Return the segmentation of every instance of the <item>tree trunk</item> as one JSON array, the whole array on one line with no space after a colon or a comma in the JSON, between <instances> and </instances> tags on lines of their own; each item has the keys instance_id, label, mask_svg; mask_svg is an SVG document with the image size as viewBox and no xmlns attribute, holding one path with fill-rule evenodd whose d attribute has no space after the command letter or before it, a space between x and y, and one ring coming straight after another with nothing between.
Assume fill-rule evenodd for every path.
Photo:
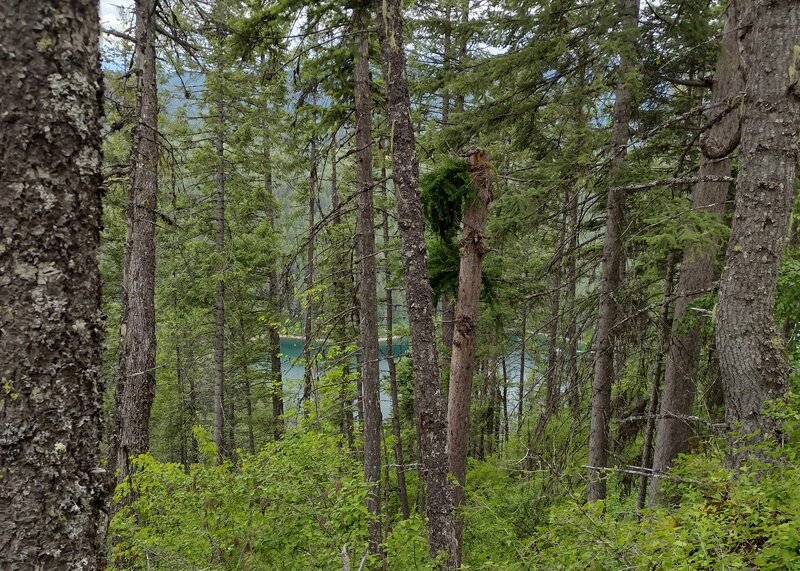
<instances>
[{"instance_id":1,"label":"tree trunk","mask_svg":"<svg viewBox=\"0 0 800 571\"><path fill-rule=\"evenodd\" d=\"M100 279L97 260L101 225L101 140L102 80L100 72L98 2L34 0L0 3L0 107L2 114L0 133L0 336L0 377L4 388L0 401L0 421L4 427L0 445L0 559L5 569L44 569L56 571L103 568L101 543L97 533L107 492L99 457L103 418L101 369L103 320L100 309Z\"/></svg>"},{"instance_id":2,"label":"tree trunk","mask_svg":"<svg viewBox=\"0 0 800 571\"><path fill-rule=\"evenodd\" d=\"M406 73L401 0L375 0L375 11L380 39L387 98L387 112L391 128L391 145L393 161L392 176L397 197L398 225L401 241L401 254L404 271L411 338L415 387L415 400L421 477L425 489L430 549L433 557L442 551L445 555L444 568L455 569L457 552L453 522L452 487L448 478L445 407L439 379L431 286L428 281L424 221L418 186L419 167L416 152L409 91Z\"/></svg>"},{"instance_id":3,"label":"tree trunk","mask_svg":"<svg viewBox=\"0 0 800 571\"><path fill-rule=\"evenodd\" d=\"M218 275L216 282L215 305L214 361L215 367L214 394L214 440L217 450L217 463L222 464L225 455L224 436L224 394L225 374L224 370L225 291L224 275L225 264L224 260L225 254L224 226L225 206L224 137L223 133L224 117L224 104L219 99L216 104L217 124L218 131L215 138L215 147L217 162L216 166L215 215L215 244L217 255L219 260Z\"/></svg>"},{"instance_id":4,"label":"tree trunk","mask_svg":"<svg viewBox=\"0 0 800 571\"><path fill-rule=\"evenodd\" d=\"M156 343L155 322L155 241L158 155L155 26L155 0L140 0L136 6L136 19L134 64L137 79L136 102L136 122L131 160L132 164L131 188L129 192L128 223L123 274L123 292L119 355L119 377L117 381L114 428L111 438L110 468L116 470L119 481L130 472L130 458L146 452L149 447L149 419L155 392Z\"/></svg>"},{"instance_id":5,"label":"tree trunk","mask_svg":"<svg viewBox=\"0 0 800 571\"><path fill-rule=\"evenodd\" d=\"M647 411L647 418L641 465L644 473L652 466L653 440L656 422L656 413L658 406L659 389L663 367L664 353L669 341L671 322L669 314L670 301L673 293L675 262L676 255L675 251L670 251L667 258L667 265L660 316L660 329L658 341L659 345L655 360L651 390ZM640 479L637 501L637 512L644 508L647 491L648 477L643 473Z\"/></svg>"},{"instance_id":6,"label":"tree trunk","mask_svg":"<svg viewBox=\"0 0 800 571\"><path fill-rule=\"evenodd\" d=\"M626 162L630 120L633 107L633 94L626 81L635 61L635 47L638 24L639 0L620 0L619 11L623 29L622 35L624 47L620 55L613 119L612 151L606 212L607 219L603 247L599 296L599 314L596 332L595 360L591 402L591 421L589 443L589 480L587 494L589 502L606 498L606 483L603 469L607 467L608 457L612 383L614 378L614 328L617 322L618 307L615 297L621 282L621 268L623 264L623 235L625 191L616 185L622 168Z\"/></svg>"},{"instance_id":7,"label":"tree trunk","mask_svg":"<svg viewBox=\"0 0 800 571\"><path fill-rule=\"evenodd\" d=\"M460 259L458 295L455 318L455 330L451 363L447 418L448 436L447 445L449 453L450 469L457 482L453 495L456 510L463 504L469 429L470 398L472 389L472 377L477 336L479 298L481 287L482 259L486 249L484 232L488 215L488 205L492 198L488 161L484 151L476 151L470 155L470 167L472 179L476 192L475 198L466 205L463 221L463 237L460 244L461 252ZM457 559L460 565L462 544L463 518L456 517Z\"/></svg>"},{"instance_id":8,"label":"tree trunk","mask_svg":"<svg viewBox=\"0 0 800 571\"><path fill-rule=\"evenodd\" d=\"M369 66L369 40L366 15L359 9L355 16L356 61L355 66L356 158L358 188L358 208L357 231L360 242L360 277L359 281L360 333L362 360L361 374L363 391L364 423L364 476L369 489L366 499L367 510L370 515L369 526L369 551L373 554L381 554L381 428L379 350L377 311L377 295L373 192L371 110L371 84Z\"/></svg>"},{"instance_id":9,"label":"tree trunk","mask_svg":"<svg viewBox=\"0 0 800 571\"><path fill-rule=\"evenodd\" d=\"M388 199L386 180L386 171L382 155L381 160L381 176L384 208L382 215L386 309L386 341L387 345L386 358L389 376L389 383L392 412L392 431L394 439L394 452L397 469L398 495L403 519L409 519L410 511L405 474L405 463L404 458L396 364L393 353L393 318L394 314L393 291L389 266L390 230L389 226Z\"/></svg>"},{"instance_id":10,"label":"tree trunk","mask_svg":"<svg viewBox=\"0 0 800 571\"><path fill-rule=\"evenodd\" d=\"M720 288L717 317L716 338L725 395L726 419L740 435L748 437L745 446L770 438L777 428L762 410L766 401L784 396L788 383L788 369L782 339L775 322L774 307L777 276L787 238L795 185L800 105L797 70L798 45L800 41L800 6L796 1L777 0L748 7L753 17L746 22L739 14L739 29L743 31L743 60L746 70L745 112L741 134L741 159L736 188L736 208ZM742 441L733 436L730 441L729 460L731 465L738 468L751 453L738 447Z\"/></svg>"},{"instance_id":11,"label":"tree trunk","mask_svg":"<svg viewBox=\"0 0 800 571\"><path fill-rule=\"evenodd\" d=\"M677 455L687 450L691 431L690 423L678 417L691 415L696 391L696 377L701 353L703 320L700 315L687 315L688 308L699 292L709 289L714 283L716 261L720 244L713 242L686 246L681 266L674 315L674 327L667 357L666 369L653 455L653 477L650 483L650 504L654 505L659 499L659 475L666 472ZM737 19L735 3L731 2L726 10L722 46L718 57L708 119L715 122L704 145L704 155L701 159L698 177L719 176L731 176L732 159L728 156L738 144L740 121L738 110L728 111L728 105L743 90L742 77L739 67L739 49L737 37ZM729 187L728 183L703 182L695 184L692 194L692 209L706 212L721 220ZM723 148L726 155L718 156ZM686 324L686 317L692 320Z\"/></svg>"}]
</instances>

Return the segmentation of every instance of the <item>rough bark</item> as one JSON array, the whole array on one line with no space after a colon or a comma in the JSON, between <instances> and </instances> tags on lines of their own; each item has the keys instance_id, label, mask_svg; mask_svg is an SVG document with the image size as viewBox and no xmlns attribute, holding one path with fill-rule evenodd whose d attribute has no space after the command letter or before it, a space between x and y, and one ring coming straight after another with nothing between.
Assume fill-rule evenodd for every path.
<instances>
[{"instance_id":1,"label":"rough bark","mask_svg":"<svg viewBox=\"0 0 800 571\"><path fill-rule=\"evenodd\" d=\"M687 310L700 292L708 289L714 283L716 260L721 245L715 241L687 246L683 257L678 284L674 315L674 327L669 347L652 463L654 476L650 482L650 505L659 500L660 475L666 471L678 454L686 451L691 433L691 425L677 417L691 415L696 391L696 379L702 346L702 315L687 315ZM709 121L714 123L707 137L713 147L734 149L739 137L740 119L738 111L727 112L728 103L742 91L743 84L739 66L739 52L736 29L737 23L735 3L731 2L727 7L721 51L718 57L710 105ZM692 207L721 219L724 213L726 197L729 189L729 183L702 182L695 185L692 192ZM728 157L710 157L704 154L699 167L699 177L730 176L732 159ZM704 145L704 152L708 152L708 145Z\"/></svg>"},{"instance_id":2,"label":"rough bark","mask_svg":"<svg viewBox=\"0 0 800 571\"><path fill-rule=\"evenodd\" d=\"M389 266L390 230L389 226L388 195L385 166L382 161L381 176L384 208L382 214L383 246L384 252L384 272L386 303L386 341L387 345L386 358L388 370L392 417L392 432L394 439L394 454L397 467L398 498L400 503L402 517L407 520L410 516L410 511L405 474L405 468L397 376L396 363L393 353L393 328L394 310L393 291Z\"/></svg>"},{"instance_id":3,"label":"rough bark","mask_svg":"<svg viewBox=\"0 0 800 571\"><path fill-rule=\"evenodd\" d=\"M360 242L359 280L360 334L362 357L361 375L363 392L364 422L364 476L369 489L366 499L366 507L371 516L369 522L369 551L373 554L381 554L381 426L379 352L377 309L377 288L375 254L371 112L371 98L369 62L369 38L366 15L360 9L356 13L354 22L356 50L355 72L356 158L358 197L357 231Z\"/></svg>"},{"instance_id":4,"label":"rough bark","mask_svg":"<svg viewBox=\"0 0 800 571\"><path fill-rule=\"evenodd\" d=\"M800 106L797 65L800 40L800 3L788 0L748 4L748 17L738 16L746 75L745 111L741 133L741 161L737 179L735 212L720 287L716 325L716 339L725 396L726 419L740 436L731 436L729 452L730 465L737 468L749 455L749 451L740 448L771 437L777 428L762 410L767 400L784 396L788 382L788 369L782 337L776 326L774 308L777 275L787 238L795 184Z\"/></svg>"},{"instance_id":5,"label":"rough bark","mask_svg":"<svg viewBox=\"0 0 800 571\"><path fill-rule=\"evenodd\" d=\"M627 149L633 105L633 94L626 80L634 65L636 35L638 26L639 0L620 0L619 11L624 29L622 33L624 47L620 56L613 116L612 151L606 209L606 224L602 256L598 322L595 335L596 341L591 403L589 450L589 478L587 494L589 502L604 499L606 495L606 483L603 468L607 467L608 457L612 383L614 378L614 328L617 322L618 308L615 297L621 282L621 269L623 265L623 235L625 192L616 183L627 158Z\"/></svg>"},{"instance_id":6,"label":"rough bark","mask_svg":"<svg viewBox=\"0 0 800 571\"><path fill-rule=\"evenodd\" d=\"M427 521L431 554L435 556L444 551L446 561L442 567L452 569L456 567L456 545L453 521L452 487L448 478L445 407L440 383L433 312L432 292L427 275L427 255L424 232L424 220L418 189L419 166L416 153L408 84L406 76L401 0L374 0L382 53L382 61L387 94L387 114L391 126L392 176L397 199L398 228L401 240L401 253L406 289L406 296L410 326L415 387L415 412L417 427L421 478L425 488Z\"/></svg>"},{"instance_id":7,"label":"rough bark","mask_svg":"<svg viewBox=\"0 0 800 571\"><path fill-rule=\"evenodd\" d=\"M97 1L12 1L0 3L0 189L0 387L0 482L0 560L4 569L91 570L102 567L98 528L107 493L99 457L103 413L101 376L103 318L100 311L100 281L98 262L101 220L101 141L102 85L98 48L100 27Z\"/></svg>"},{"instance_id":8,"label":"rough bark","mask_svg":"<svg viewBox=\"0 0 800 571\"><path fill-rule=\"evenodd\" d=\"M130 458L146 452L149 447L149 419L155 392L156 341L155 322L155 237L157 190L158 145L155 28L155 0L141 0L136 3L134 66L137 79L136 96L136 118L131 159L131 183L129 198L122 291L122 316L120 329L119 362L115 408L114 427L110 443L109 467L117 472L118 480L123 478L130 472Z\"/></svg>"},{"instance_id":9,"label":"rough bark","mask_svg":"<svg viewBox=\"0 0 800 571\"><path fill-rule=\"evenodd\" d=\"M475 198L466 205L463 220L463 235L460 245L459 283L455 317L455 330L451 360L447 418L447 445L451 472L458 483L453 489L454 505L456 509L463 503L469 430L469 418L475 350L477 339L479 296L481 288L482 259L487 247L484 234L488 215L488 206L492 198L488 159L483 151L476 151L470 154L470 166L472 181L475 188ZM463 520L459 515L455 522L457 542L457 560L460 565L462 548Z\"/></svg>"}]
</instances>

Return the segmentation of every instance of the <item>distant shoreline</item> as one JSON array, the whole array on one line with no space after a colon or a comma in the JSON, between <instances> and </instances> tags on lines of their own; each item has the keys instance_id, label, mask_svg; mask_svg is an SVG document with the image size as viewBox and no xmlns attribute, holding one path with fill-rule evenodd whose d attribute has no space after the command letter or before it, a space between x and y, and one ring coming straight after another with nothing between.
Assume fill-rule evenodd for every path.
<instances>
[{"instance_id":1,"label":"distant shoreline","mask_svg":"<svg viewBox=\"0 0 800 571\"><path fill-rule=\"evenodd\" d=\"M280 335L280 339L287 339L291 340L304 341L305 337L297 335ZM393 341L400 341L407 340L409 336L403 335L398 336L393 336ZM379 337L379 342L386 342L388 339L388 337ZM314 341L319 341L318 339Z\"/></svg>"}]
</instances>

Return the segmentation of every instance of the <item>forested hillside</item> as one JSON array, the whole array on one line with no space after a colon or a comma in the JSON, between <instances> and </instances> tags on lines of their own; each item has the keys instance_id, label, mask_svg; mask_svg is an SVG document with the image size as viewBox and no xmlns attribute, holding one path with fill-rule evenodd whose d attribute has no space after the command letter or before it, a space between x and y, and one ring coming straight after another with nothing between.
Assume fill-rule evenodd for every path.
<instances>
[{"instance_id":1,"label":"forested hillside","mask_svg":"<svg viewBox=\"0 0 800 571\"><path fill-rule=\"evenodd\" d=\"M0 570L454 570L800 569L800 206L796 197L800 99L800 1L794 0L126 0L0 1Z\"/></svg>"}]
</instances>

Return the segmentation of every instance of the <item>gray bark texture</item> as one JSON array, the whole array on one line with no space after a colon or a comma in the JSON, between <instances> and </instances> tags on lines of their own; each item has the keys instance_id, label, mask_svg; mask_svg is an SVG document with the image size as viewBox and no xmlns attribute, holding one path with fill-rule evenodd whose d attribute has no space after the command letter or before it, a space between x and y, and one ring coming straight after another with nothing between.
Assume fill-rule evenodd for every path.
<instances>
[{"instance_id":1,"label":"gray bark texture","mask_svg":"<svg viewBox=\"0 0 800 571\"><path fill-rule=\"evenodd\" d=\"M698 293L711 287L716 276L715 267L720 244L712 242L689 245L685 250L680 271L674 315L674 325L667 358L665 377L653 454L653 477L650 483L650 504L654 505L659 499L660 474L666 472L677 455L687 450L692 427L679 417L691 415L696 391L696 379L702 346L702 322L699 315L687 316L687 310ZM721 48L718 58L708 116L708 120L713 124L704 143L698 178L714 176L730 176L732 160L728 155L718 156L723 150L734 151L739 139L740 118L738 109L731 110L732 104L744 87L740 71L735 2L730 2L727 8ZM701 182L694 186L692 194L692 207L721 219L724 213L729 183ZM692 317L691 325L685 324L686 317Z\"/></svg>"},{"instance_id":2,"label":"gray bark texture","mask_svg":"<svg viewBox=\"0 0 800 571\"><path fill-rule=\"evenodd\" d=\"M591 400L589 451L589 465L594 468L606 468L608 461L609 431L612 385L614 377L614 348L613 335L618 316L616 296L621 283L621 272L623 265L623 236L625 191L615 184L626 161L633 101L633 95L625 80L634 65L633 58L638 26L639 0L620 0L619 8L626 48L620 55L613 119L612 150L606 213L607 218L602 254L601 279L599 290L599 316L595 335L596 339L594 371ZM587 495L590 502L606 498L606 480L602 470L590 469Z\"/></svg>"},{"instance_id":3,"label":"gray bark texture","mask_svg":"<svg viewBox=\"0 0 800 571\"><path fill-rule=\"evenodd\" d=\"M111 438L110 468L117 471L118 481L130 473L130 459L149 450L149 421L156 388L155 260L156 256L155 238L158 177L158 144L155 27L155 0L139 0L136 5L134 64L137 79L136 100L136 122L131 159L131 178L123 275L123 293L114 428Z\"/></svg>"},{"instance_id":4,"label":"gray bark texture","mask_svg":"<svg viewBox=\"0 0 800 571\"><path fill-rule=\"evenodd\" d=\"M357 231L360 243L359 315L360 319L359 328L362 355L361 370L364 416L364 472L369 491L366 498L366 506L370 515L369 526L369 551L373 554L381 554L381 426L379 352L377 312L377 293L373 191L373 173L371 117L371 84L369 66L369 39L366 14L358 10L355 19L356 60L355 65L356 159L358 187L358 206Z\"/></svg>"},{"instance_id":5,"label":"gray bark texture","mask_svg":"<svg viewBox=\"0 0 800 571\"><path fill-rule=\"evenodd\" d=\"M97 1L12 0L0 3L0 243L0 487L0 559L3 569L63 571L91 570L102 568L98 528L106 495L105 477L98 465L102 426L102 385L100 375L103 330L98 263L101 217L101 142L102 86L98 46L100 32Z\"/></svg>"},{"instance_id":6,"label":"gray bark texture","mask_svg":"<svg viewBox=\"0 0 800 571\"><path fill-rule=\"evenodd\" d=\"M742 2L738 19L743 63L746 73L745 111L741 134L741 160L737 179L735 212L720 287L716 325L716 338L726 406L726 419L740 435L731 437L729 453L731 466L738 467L750 454L738 447L771 438L776 428L762 410L768 400L784 396L788 382L788 369L782 336L776 325L774 309L777 276L788 234L795 185L800 105L797 71L800 48L800 2L788 0L754 3Z\"/></svg>"},{"instance_id":7,"label":"gray bark texture","mask_svg":"<svg viewBox=\"0 0 800 571\"><path fill-rule=\"evenodd\" d=\"M448 438L447 443L451 471L457 482L453 492L454 505L457 510L463 504L469 434L470 399L472 391L472 380L478 331L478 314L483 254L487 251L484 235L488 216L488 207L492 197L488 158L483 151L478 150L470 154L470 166L472 181L475 188L475 196L466 206L463 219L463 236L460 245L459 285L455 316L455 328L452 350L447 417ZM458 549L457 560L460 565L462 553L463 517L457 516L455 524Z\"/></svg>"},{"instance_id":8,"label":"gray bark texture","mask_svg":"<svg viewBox=\"0 0 800 571\"><path fill-rule=\"evenodd\" d=\"M452 487L448 477L448 461L446 449L446 415L443 391L440 383L433 312L432 292L428 277L423 213L418 188L419 166L416 152L405 60L401 0L375 0L375 12L379 32L386 89L388 119L391 126L392 176L397 199L398 227L401 240L401 255L404 273L410 327L415 388L415 402L421 478L425 488L428 534L432 556L444 551L446 558L442 568L455 569L457 551L453 518Z\"/></svg>"}]
</instances>

